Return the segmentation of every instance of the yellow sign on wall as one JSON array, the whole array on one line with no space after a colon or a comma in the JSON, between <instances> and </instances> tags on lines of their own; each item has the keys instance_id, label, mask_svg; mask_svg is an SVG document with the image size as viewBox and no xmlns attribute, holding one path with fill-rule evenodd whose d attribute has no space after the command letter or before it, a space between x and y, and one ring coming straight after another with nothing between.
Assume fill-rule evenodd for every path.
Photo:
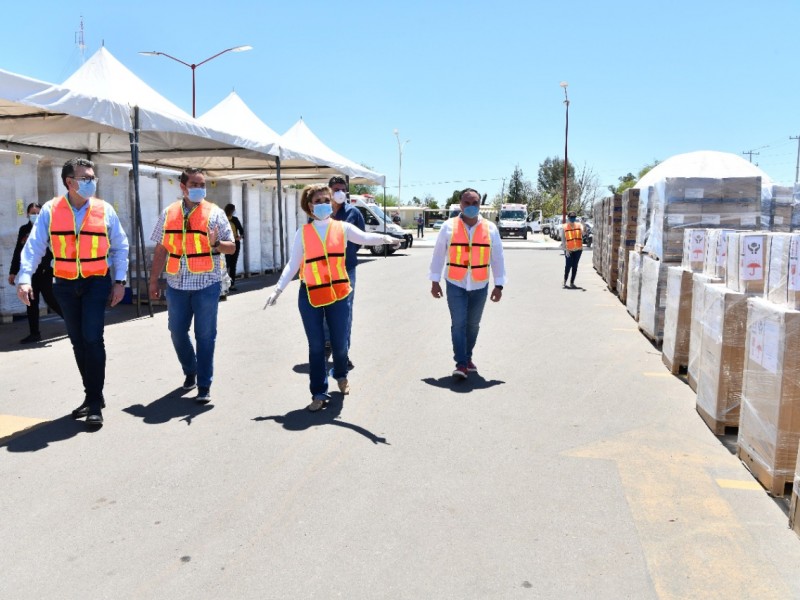
<instances>
[{"instance_id":1,"label":"yellow sign on wall","mask_svg":"<svg viewBox=\"0 0 800 600\"><path fill-rule=\"evenodd\" d=\"M24 216L25 212L24 211L24 203L22 199L17 199L16 202L17 208L17 212L18 216Z\"/></svg>"}]
</instances>

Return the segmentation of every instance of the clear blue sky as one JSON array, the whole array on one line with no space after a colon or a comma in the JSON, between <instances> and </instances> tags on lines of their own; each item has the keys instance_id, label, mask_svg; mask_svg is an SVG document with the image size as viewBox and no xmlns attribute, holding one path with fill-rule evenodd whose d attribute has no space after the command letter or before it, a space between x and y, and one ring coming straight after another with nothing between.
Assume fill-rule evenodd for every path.
<instances>
[{"instance_id":1,"label":"clear blue sky","mask_svg":"<svg viewBox=\"0 0 800 600\"><path fill-rule=\"evenodd\" d=\"M535 181L539 163L549 156L564 156L564 108L561 81L569 82L570 112L569 158L574 164L591 166L604 186L650 162L694 150L757 151L752 159L778 183L794 181L797 142L788 138L799 135L796 30L800 14L797 1L675 0L671 2L510 0L450 2L438 0L375 3L362 0L273 2L250 0L221 2L87 1L4 2L1 68L51 82L63 82L81 63L75 37L83 15L87 58L103 44L116 58L167 98L191 113L191 69L165 58L140 56L137 51L158 50L195 64L230 46L252 44L252 51L221 56L197 69L197 111L200 116L234 89L261 119L280 134L300 118L332 149L387 176L388 192L397 195L398 145L393 130L398 128L403 142L402 200L431 194L439 201L467 185L494 196L518 163L527 178Z\"/></svg>"}]
</instances>

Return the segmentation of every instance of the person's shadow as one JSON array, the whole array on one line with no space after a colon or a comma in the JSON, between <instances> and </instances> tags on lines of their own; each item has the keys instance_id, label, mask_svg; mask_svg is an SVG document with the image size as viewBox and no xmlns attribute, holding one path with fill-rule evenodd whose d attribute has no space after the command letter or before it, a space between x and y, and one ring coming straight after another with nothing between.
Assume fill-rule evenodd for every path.
<instances>
[{"instance_id":1,"label":"person's shadow","mask_svg":"<svg viewBox=\"0 0 800 600\"><path fill-rule=\"evenodd\" d=\"M448 376L437 378L428 377L421 380L429 385L457 393L468 393L480 389L487 389L499 385L505 384L505 381L495 380L487 380L476 373L470 373L467 379L457 379L452 376Z\"/></svg>"},{"instance_id":2,"label":"person's shadow","mask_svg":"<svg viewBox=\"0 0 800 600\"><path fill-rule=\"evenodd\" d=\"M335 394L324 409L314 412L309 411L304 408L288 412L286 415L264 416L254 417L252 421L273 421L282 425L286 431L303 431L317 426L332 425L349 429L364 436L375 444L380 444L390 445L385 438L377 436L371 432L360 426L336 419L340 416L343 406L343 396Z\"/></svg>"},{"instance_id":3,"label":"person's shadow","mask_svg":"<svg viewBox=\"0 0 800 600\"><path fill-rule=\"evenodd\" d=\"M144 423L151 424L161 424L166 423L173 419L185 420L189 426L195 417L212 409L214 404L198 404L193 397L187 398L182 395L188 393L180 387L157 399L147 405L135 404L121 410L135 417L142 418Z\"/></svg>"},{"instance_id":4,"label":"person's shadow","mask_svg":"<svg viewBox=\"0 0 800 600\"><path fill-rule=\"evenodd\" d=\"M46 448L52 443L69 439L82 432L92 432L97 430L88 430L83 420L75 420L69 414L55 420L44 423L26 432L12 438L4 443L0 441L0 446L5 445L8 452L34 452Z\"/></svg>"}]
</instances>

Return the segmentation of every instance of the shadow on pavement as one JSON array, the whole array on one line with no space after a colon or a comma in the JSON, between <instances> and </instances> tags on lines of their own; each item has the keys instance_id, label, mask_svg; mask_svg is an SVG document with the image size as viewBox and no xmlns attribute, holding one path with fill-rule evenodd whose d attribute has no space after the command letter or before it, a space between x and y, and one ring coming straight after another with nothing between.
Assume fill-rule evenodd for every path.
<instances>
[{"instance_id":1,"label":"shadow on pavement","mask_svg":"<svg viewBox=\"0 0 800 600\"><path fill-rule=\"evenodd\" d=\"M152 402L148 405L134 404L121 410L133 416L142 418L145 424L161 424L166 423L173 419L185 420L189 426L195 417L207 412L213 408L214 404L199 404L194 399L195 391L186 391L179 387L164 396ZM187 398L182 395L191 392L192 397Z\"/></svg>"},{"instance_id":2,"label":"shadow on pavement","mask_svg":"<svg viewBox=\"0 0 800 600\"><path fill-rule=\"evenodd\" d=\"M364 436L374 444L383 444L390 445L384 437L379 437L362 427L336 419L340 416L343 406L343 398L340 394L336 394L332 398L326 408L316 412L310 412L304 408L291 411L284 415L254 417L252 421L273 421L282 425L286 431L304 431L316 426L332 425L349 429Z\"/></svg>"},{"instance_id":3,"label":"shadow on pavement","mask_svg":"<svg viewBox=\"0 0 800 600\"><path fill-rule=\"evenodd\" d=\"M8 452L35 452L46 448L52 443L69 439L82 432L94 432L88 429L83 421L73 419L70 414L58 419L39 425L28 432L12 438L0 446L5 445Z\"/></svg>"},{"instance_id":4,"label":"shadow on pavement","mask_svg":"<svg viewBox=\"0 0 800 600\"><path fill-rule=\"evenodd\" d=\"M456 393L467 393L479 389L486 389L506 383L499 380L487 380L481 376L475 373L471 373L467 379L457 379L451 376L447 376L438 378L423 378L422 381L427 384L436 387L449 390Z\"/></svg>"}]
</instances>

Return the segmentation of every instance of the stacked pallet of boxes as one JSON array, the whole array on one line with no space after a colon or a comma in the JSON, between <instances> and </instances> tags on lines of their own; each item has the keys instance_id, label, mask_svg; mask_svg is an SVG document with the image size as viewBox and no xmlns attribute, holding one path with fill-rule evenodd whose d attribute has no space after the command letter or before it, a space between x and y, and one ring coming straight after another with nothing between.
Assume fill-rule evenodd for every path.
<instances>
[{"instance_id":1,"label":"stacked pallet of boxes","mask_svg":"<svg viewBox=\"0 0 800 600\"><path fill-rule=\"evenodd\" d=\"M616 290L618 278L618 264L619 242L621 236L622 220L622 196L619 194L614 194L614 196L607 199L607 229L605 234L603 255L605 279L608 287L612 292Z\"/></svg>"},{"instance_id":2,"label":"stacked pallet of boxes","mask_svg":"<svg viewBox=\"0 0 800 600\"><path fill-rule=\"evenodd\" d=\"M800 234L770 234L767 239L767 256L764 298L749 298L738 441L738 455L754 475L773 496L782 496L795 477L800 429L800 301Z\"/></svg>"},{"instance_id":3,"label":"stacked pallet of boxes","mask_svg":"<svg viewBox=\"0 0 800 600\"><path fill-rule=\"evenodd\" d=\"M645 255L642 260L641 307L653 307L645 314L640 314L640 329L657 344L663 339L664 312L666 308L666 277L668 267L682 262L684 247L684 229L732 227L736 229L757 229L760 220L761 204L761 177L704 178L684 177L667 177L649 186L647 203L651 219L645 235L644 249Z\"/></svg>"},{"instance_id":4,"label":"stacked pallet of boxes","mask_svg":"<svg viewBox=\"0 0 800 600\"><path fill-rule=\"evenodd\" d=\"M602 251L600 250L603 246L603 242L605 238L604 203L604 199L596 201L592 207L592 217L594 225L593 234L595 250L592 254L592 259L594 270L602 276Z\"/></svg>"},{"instance_id":5,"label":"stacked pallet of boxes","mask_svg":"<svg viewBox=\"0 0 800 600\"><path fill-rule=\"evenodd\" d=\"M762 205L761 222L763 228L773 232L785 232L800 231L800 189L790 186L772 185L770 189L771 193L762 197Z\"/></svg>"},{"instance_id":6,"label":"stacked pallet of boxes","mask_svg":"<svg viewBox=\"0 0 800 600\"><path fill-rule=\"evenodd\" d=\"M628 257L630 251L634 250L636 241L636 227L638 216L639 190L631 188L622 193L622 218L618 253L617 282L617 293L621 302L626 303L627 297Z\"/></svg>"},{"instance_id":7,"label":"stacked pallet of boxes","mask_svg":"<svg viewBox=\"0 0 800 600\"><path fill-rule=\"evenodd\" d=\"M798 450L798 456L796 461L795 474L792 488L792 492L790 501L789 522L789 526L800 536L800 447Z\"/></svg>"}]
</instances>

